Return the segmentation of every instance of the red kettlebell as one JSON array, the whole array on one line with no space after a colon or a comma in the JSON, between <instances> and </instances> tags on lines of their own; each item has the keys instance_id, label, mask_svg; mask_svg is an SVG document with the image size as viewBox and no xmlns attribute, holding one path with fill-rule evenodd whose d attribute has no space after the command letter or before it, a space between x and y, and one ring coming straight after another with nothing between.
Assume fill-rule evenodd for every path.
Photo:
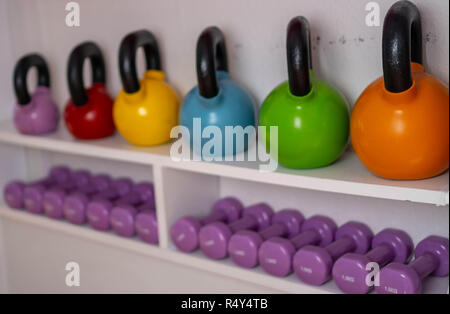
<instances>
[{"instance_id":1,"label":"red kettlebell","mask_svg":"<svg viewBox=\"0 0 450 314\"><path fill-rule=\"evenodd\" d=\"M67 70L67 74L69 89L71 97L68 102L65 109L65 120L67 127L74 137L81 139L97 139L107 137L111 135L115 132L115 127L112 114L113 101L106 91L105 82L106 80L104 60L100 49L94 42L85 42L74 48L70 55ZM93 83L89 89L85 90L83 79L83 65L86 58L90 59L92 69Z\"/></svg>"}]
</instances>

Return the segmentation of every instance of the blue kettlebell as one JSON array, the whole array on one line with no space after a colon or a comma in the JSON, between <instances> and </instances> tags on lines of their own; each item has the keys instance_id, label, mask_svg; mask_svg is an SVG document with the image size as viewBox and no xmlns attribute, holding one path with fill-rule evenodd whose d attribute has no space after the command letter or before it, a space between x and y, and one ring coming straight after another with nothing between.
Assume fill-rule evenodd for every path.
<instances>
[{"instance_id":1,"label":"blue kettlebell","mask_svg":"<svg viewBox=\"0 0 450 314\"><path fill-rule=\"evenodd\" d=\"M241 87L231 80L228 71L226 48L224 35L218 27L209 27L202 32L197 42L196 55L196 62L198 86L194 87L185 98L180 113L180 123L189 130L190 134L189 144L195 153L204 157L222 157L228 155L233 155L247 150L249 141L256 132L255 121L255 104L251 96ZM201 134L201 140L197 137Z\"/></svg>"}]
</instances>

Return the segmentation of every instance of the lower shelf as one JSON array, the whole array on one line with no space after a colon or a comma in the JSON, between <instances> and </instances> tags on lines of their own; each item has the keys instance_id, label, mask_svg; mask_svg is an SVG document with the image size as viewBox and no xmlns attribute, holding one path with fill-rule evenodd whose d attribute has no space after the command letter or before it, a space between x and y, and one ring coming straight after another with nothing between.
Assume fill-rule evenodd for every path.
<instances>
[{"instance_id":1,"label":"lower shelf","mask_svg":"<svg viewBox=\"0 0 450 314\"><path fill-rule=\"evenodd\" d=\"M129 251L153 258L158 259L218 275L250 283L275 290L277 290L282 293L307 294L322 294L339 293L339 289L332 281L320 287L309 286L299 282L295 275L291 275L286 278L278 278L267 275L260 267L250 270L240 268L233 264L232 260L216 261L209 260L203 256L201 252L195 252L191 254L182 253L170 248L166 249L150 245L143 242L136 238L121 238L111 232L100 232L93 229L88 226L76 226L64 221L53 220L43 216L34 215L20 210L12 210L4 206L0 206L0 218L13 221L19 223L26 224L83 239L89 241L94 241L101 244L117 248L125 251ZM431 278L424 282L424 293L431 294L443 294L448 293L448 278Z\"/></svg>"}]
</instances>

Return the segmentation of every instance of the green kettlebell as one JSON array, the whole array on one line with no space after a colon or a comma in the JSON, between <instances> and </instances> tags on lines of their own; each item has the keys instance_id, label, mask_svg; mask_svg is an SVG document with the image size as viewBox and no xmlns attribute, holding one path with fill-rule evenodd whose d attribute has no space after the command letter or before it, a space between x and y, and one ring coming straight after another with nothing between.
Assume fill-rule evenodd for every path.
<instances>
[{"instance_id":1,"label":"green kettlebell","mask_svg":"<svg viewBox=\"0 0 450 314\"><path fill-rule=\"evenodd\" d=\"M295 17L290 21L287 31L287 57L289 80L276 87L263 102L259 117L259 124L266 127L266 131L262 133L264 143L268 152L270 152L271 143L270 126L278 126L278 156L272 156L283 166L295 169L309 169L327 166L337 160L344 151L348 143L349 135L349 111L347 103L342 96L336 89L325 82L316 78L312 70L310 43L310 32L308 20L303 17Z\"/></svg>"}]
</instances>

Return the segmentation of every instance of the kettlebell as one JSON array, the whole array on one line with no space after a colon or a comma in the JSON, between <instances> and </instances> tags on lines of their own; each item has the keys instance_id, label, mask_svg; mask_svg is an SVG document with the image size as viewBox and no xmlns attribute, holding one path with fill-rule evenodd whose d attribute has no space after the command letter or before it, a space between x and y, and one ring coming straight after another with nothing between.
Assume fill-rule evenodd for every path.
<instances>
[{"instance_id":1,"label":"kettlebell","mask_svg":"<svg viewBox=\"0 0 450 314\"><path fill-rule=\"evenodd\" d=\"M287 59L289 80L279 85L267 96L262 105L259 118L261 126L265 126L266 130L262 135L268 153L271 143L270 126L278 126L278 156L273 156L282 165L288 168L299 169L306 169L324 167L336 161L344 151L348 143L349 133L349 113L348 106L345 100L335 88L316 77L312 69L310 42L310 28L307 19L303 17L295 17L290 22L287 29Z\"/></svg>"},{"instance_id":2,"label":"kettlebell","mask_svg":"<svg viewBox=\"0 0 450 314\"><path fill-rule=\"evenodd\" d=\"M169 141L171 129L178 124L179 101L175 92L165 81L165 75L161 68L159 49L156 39L152 33L146 30L141 30L129 34L122 40L119 52L119 67L123 87L116 99L114 105L114 120L119 131L126 140L137 146L149 146L158 145ZM143 79L139 83L136 68L136 52L141 46L144 50L147 70Z\"/></svg>"},{"instance_id":3,"label":"kettlebell","mask_svg":"<svg viewBox=\"0 0 450 314\"><path fill-rule=\"evenodd\" d=\"M351 119L351 138L354 149L361 162L373 173L383 178L401 180L412 180L429 178L441 174L449 168L449 89L437 79L425 72L422 63L422 35L420 14L418 8L409 1L399 1L392 6L386 15L383 28L382 51L384 76L378 79L366 88L355 104Z\"/></svg>"},{"instance_id":4,"label":"kettlebell","mask_svg":"<svg viewBox=\"0 0 450 314\"><path fill-rule=\"evenodd\" d=\"M46 134L54 131L57 129L59 118L59 112L57 106L52 99L50 91L50 77L47 64L43 57L37 54L30 54L21 58L16 64L14 72L14 87L17 100L17 104L14 110L14 123L17 130L23 134L34 135ZM27 82L27 76L28 72L32 67L36 67L38 77L36 90L30 95L28 91Z\"/></svg>"},{"instance_id":5,"label":"kettlebell","mask_svg":"<svg viewBox=\"0 0 450 314\"><path fill-rule=\"evenodd\" d=\"M115 128L112 115L112 111L113 101L107 92L105 84L106 80L105 66L103 56L99 47L94 42L84 42L73 49L70 55L67 68L67 76L69 89L71 97L68 102L65 109L65 120L68 130L72 133L74 137L81 139L95 139L104 138L110 136L115 132ZM92 69L92 86L86 90L84 86L83 73L83 67L84 61L89 58Z\"/></svg>"},{"instance_id":6,"label":"kettlebell","mask_svg":"<svg viewBox=\"0 0 450 314\"><path fill-rule=\"evenodd\" d=\"M251 134L242 141L234 140L234 136L226 136L225 127L240 128L253 127L250 133L254 134L255 126L255 105L251 96L241 87L231 80L228 70L227 55L224 35L218 27L209 27L202 32L198 40L196 51L196 64L198 85L192 89L185 98L180 113L180 123L190 130L190 145L194 152L201 156L204 145L209 142L209 138L194 140L196 134L203 134L206 128L214 126L221 130L221 145L205 151L203 155L209 157L231 155L247 150ZM195 131L194 118L200 118L199 133Z\"/></svg>"}]
</instances>

